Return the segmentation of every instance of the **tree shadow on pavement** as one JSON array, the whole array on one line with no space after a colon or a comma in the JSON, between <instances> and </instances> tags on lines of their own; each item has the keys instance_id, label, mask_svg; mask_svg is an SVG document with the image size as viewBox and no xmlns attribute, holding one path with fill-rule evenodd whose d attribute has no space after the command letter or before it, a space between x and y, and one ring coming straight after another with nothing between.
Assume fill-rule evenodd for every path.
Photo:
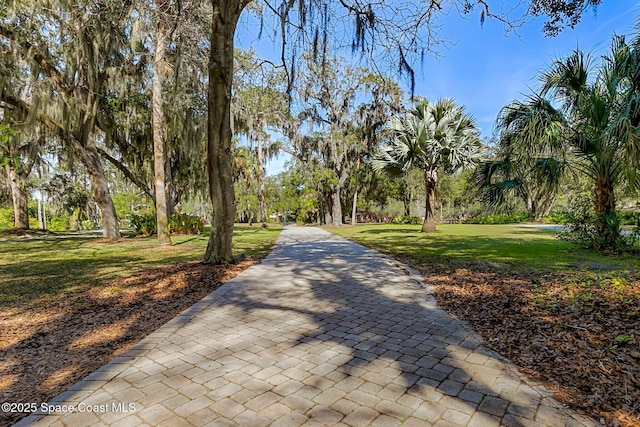
<instances>
[{"instance_id":1,"label":"tree shadow on pavement","mask_svg":"<svg viewBox=\"0 0 640 427\"><path fill-rule=\"evenodd\" d=\"M550 393L523 379L503 358L482 346L480 339L465 323L448 316L437 306L426 285L392 260L366 248L325 234L314 235L313 239L295 238L295 233L260 265L259 278L244 277L246 284L229 289L223 304L232 304L248 313L285 312L290 320L278 327L288 338L296 331L293 350L284 350L282 356L291 356L300 361L297 366L290 366L284 361L279 364L285 376L296 377L288 369L297 370L302 386L298 393L318 405L311 415L333 422L387 422L391 424L448 422L460 425L493 425L522 426L534 423L554 424L565 420L559 404L550 398ZM282 317L276 316L273 321L282 322Z\"/></svg>"}]
</instances>

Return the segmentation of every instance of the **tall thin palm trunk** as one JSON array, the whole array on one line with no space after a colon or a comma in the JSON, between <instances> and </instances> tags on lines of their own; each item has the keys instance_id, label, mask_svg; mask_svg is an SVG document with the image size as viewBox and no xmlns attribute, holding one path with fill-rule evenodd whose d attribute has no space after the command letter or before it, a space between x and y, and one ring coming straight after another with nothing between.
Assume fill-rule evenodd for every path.
<instances>
[{"instance_id":1,"label":"tall thin palm trunk","mask_svg":"<svg viewBox=\"0 0 640 427\"><path fill-rule=\"evenodd\" d=\"M257 155L258 157L258 173L259 189L258 193L259 203L259 214L260 218L258 220L263 223L266 223L267 219L266 205L265 198L265 175L264 158L264 154L263 139L261 133L258 133L257 139L258 145Z\"/></svg>"},{"instance_id":2,"label":"tall thin palm trunk","mask_svg":"<svg viewBox=\"0 0 640 427\"><path fill-rule=\"evenodd\" d=\"M356 158L355 171L355 189L353 198L352 209L351 222L354 227L357 223L357 209L358 187L358 176L360 165L360 158Z\"/></svg>"}]
</instances>

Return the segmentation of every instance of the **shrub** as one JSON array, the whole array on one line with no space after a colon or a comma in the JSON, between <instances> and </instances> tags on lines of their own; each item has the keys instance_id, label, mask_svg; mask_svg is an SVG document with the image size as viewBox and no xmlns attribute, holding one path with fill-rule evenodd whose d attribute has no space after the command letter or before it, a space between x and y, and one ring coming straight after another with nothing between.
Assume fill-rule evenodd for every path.
<instances>
[{"instance_id":1,"label":"shrub","mask_svg":"<svg viewBox=\"0 0 640 427\"><path fill-rule=\"evenodd\" d=\"M527 214L523 213L524 214L514 214L510 215L504 214L493 215L479 216L465 220L464 223L471 224L482 224L486 225L491 224L513 224L525 222L530 220L530 218Z\"/></svg>"},{"instance_id":2,"label":"shrub","mask_svg":"<svg viewBox=\"0 0 640 427\"><path fill-rule=\"evenodd\" d=\"M28 209L28 217L37 219L38 217L38 207L37 202L36 202L32 200L30 202L29 200L27 211Z\"/></svg>"},{"instance_id":3,"label":"shrub","mask_svg":"<svg viewBox=\"0 0 640 427\"><path fill-rule=\"evenodd\" d=\"M169 216L168 221L169 230L171 234L201 234L204 230L204 221L199 216L182 213L174 213ZM145 215L132 215L130 222L133 228L134 234L148 236L157 233L156 218L156 214L147 214Z\"/></svg>"},{"instance_id":4,"label":"shrub","mask_svg":"<svg viewBox=\"0 0 640 427\"><path fill-rule=\"evenodd\" d=\"M0 208L0 230L8 229L12 229L14 226L13 208Z\"/></svg>"},{"instance_id":5,"label":"shrub","mask_svg":"<svg viewBox=\"0 0 640 427\"><path fill-rule=\"evenodd\" d=\"M597 217L590 211L582 210L576 210L565 213L567 220L563 223L565 230L558 233L557 237L561 240L569 242L577 246L587 249L606 249L616 251L639 251L640 235L640 219L632 223L633 216L618 213L603 217L603 220L609 229L612 235L617 236L617 240L613 242L609 242L598 236L595 224ZM635 228L628 233L622 233L621 229L623 222L635 224Z\"/></svg>"},{"instance_id":6,"label":"shrub","mask_svg":"<svg viewBox=\"0 0 640 427\"><path fill-rule=\"evenodd\" d=\"M640 225L640 212L628 211L621 211L617 213L621 225L626 225L635 226Z\"/></svg>"},{"instance_id":7,"label":"shrub","mask_svg":"<svg viewBox=\"0 0 640 427\"><path fill-rule=\"evenodd\" d=\"M139 215L135 214L131 216L131 225L133 228L134 234L137 235L149 236L156 232L156 219L155 214L151 214Z\"/></svg>"},{"instance_id":8,"label":"shrub","mask_svg":"<svg viewBox=\"0 0 640 427\"><path fill-rule=\"evenodd\" d=\"M593 248L597 247L596 240L595 216L587 214L579 215L565 213L565 220L562 224L565 228L565 230L558 233L557 238L561 240L566 241L583 248Z\"/></svg>"},{"instance_id":9,"label":"shrub","mask_svg":"<svg viewBox=\"0 0 640 427\"><path fill-rule=\"evenodd\" d=\"M567 212L554 212L548 216L543 218L543 221L547 223L554 224L565 224L569 218L568 217L566 213Z\"/></svg>"},{"instance_id":10,"label":"shrub","mask_svg":"<svg viewBox=\"0 0 640 427\"><path fill-rule=\"evenodd\" d=\"M82 222L82 229L85 230L94 230L96 229L96 225L93 220L88 219L83 221Z\"/></svg>"},{"instance_id":11,"label":"shrub","mask_svg":"<svg viewBox=\"0 0 640 427\"><path fill-rule=\"evenodd\" d=\"M57 215L53 216L47 220L47 228L52 231L65 231L69 229L70 224L68 215Z\"/></svg>"},{"instance_id":12,"label":"shrub","mask_svg":"<svg viewBox=\"0 0 640 427\"><path fill-rule=\"evenodd\" d=\"M201 234L204 229L204 221L199 216L182 213L174 213L169 216L169 229L171 234ZM154 226L155 224L155 216L154 218Z\"/></svg>"},{"instance_id":13,"label":"shrub","mask_svg":"<svg viewBox=\"0 0 640 427\"><path fill-rule=\"evenodd\" d=\"M394 216L396 217L392 218L391 223L396 224L422 224L423 221L422 218L415 216Z\"/></svg>"}]
</instances>

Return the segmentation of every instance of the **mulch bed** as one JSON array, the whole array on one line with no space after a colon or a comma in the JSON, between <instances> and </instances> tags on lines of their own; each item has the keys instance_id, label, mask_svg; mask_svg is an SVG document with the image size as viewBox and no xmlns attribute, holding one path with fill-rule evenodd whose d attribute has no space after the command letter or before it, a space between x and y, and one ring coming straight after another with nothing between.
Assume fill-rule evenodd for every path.
<instances>
[{"instance_id":1,"label":"mulch bed","mask_svg":"<svg viewBox=\"0 0 640 427\"><path fill-rule=\"evenodd\" d=\"M162 325L256 262L258 259L246 259L234 265L215 266L194 262L180 263L147 270L126 279L114 279L96 284L90 291L64 298L52 296L47 300L38 302L38 306L25 306L18 311L0 312L0 403L44 403L123 352ZM0 425L10 425L29 414L0 412Z\"/></svg>"},{"instance_id":2,"label":"mulch bed","mask_svg":"<svg viewBox=\"0 0 640 427\"><path fill-rule=\"evenodd\" d=\"M640 426L640 273L628 272L612 277L603 272L549 273L542 275L510 271L502 266L479 265L451 267L434 264L418 264L414 261L404 260L421 271L426 281L434 285L434 294L440 306L453 315L468 322L484 339L488 346L510 359L526 374L541 382L554 391L556 399L606 425L619 426Z\"/></svg>"}]
</instances>

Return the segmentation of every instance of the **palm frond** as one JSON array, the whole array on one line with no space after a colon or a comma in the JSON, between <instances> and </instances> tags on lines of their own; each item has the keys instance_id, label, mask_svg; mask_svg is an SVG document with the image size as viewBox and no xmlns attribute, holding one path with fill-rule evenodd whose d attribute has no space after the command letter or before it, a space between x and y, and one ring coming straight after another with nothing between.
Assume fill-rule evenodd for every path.
<instances>
[{"instance_id":1,"label":"palm frond","mask_svg":"<svg viewBox=\"0 0 640 427\"><path fill-rule=\"evenodd\" d=\"M435 170L440 167L449 172L472 165L479 156L480 141L473 117L469 115L451 99L445 98L432 103L425 99L419 103L409 112L403 116L394 118L389 127L389 133L390 137L385 146L381 149L376 157L375 166L378 170L388 170L405 172L414 167L426 170Z\"/></svg>"},{"instance_id":2,"label":"palm frond","mask_svg":"<svg viewBox=\"0 0 640 427\"><path fill-rule=\"evenodd\" d=\"M592 59L590 54L576 49L567 57L555 60L549 71L541 73L539 78L542 84L540 92L542 96L549 95L563 103L566 108L575 103L576 97L580 96L588 86Z\"/></svg>"}]
</instances>

